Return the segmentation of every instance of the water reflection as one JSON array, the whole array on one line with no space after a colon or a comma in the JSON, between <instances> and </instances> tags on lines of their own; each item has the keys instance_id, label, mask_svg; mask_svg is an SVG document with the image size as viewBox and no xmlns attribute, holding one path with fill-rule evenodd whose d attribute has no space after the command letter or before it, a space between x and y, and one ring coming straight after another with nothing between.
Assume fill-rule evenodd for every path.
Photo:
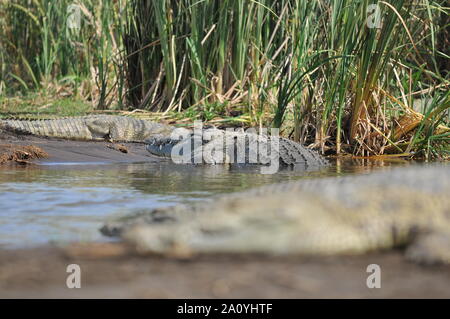
<instances>
[{"instance_id":1,"label":"water reflection","mask_svg":"<svg viewBox=\"0 0 450 319\"><path fill-rule=\"evenodd\" d=\"M239 191L266 184L305 178L316 178L366 172L376 169L388 168L394 165L408 165L408 162L388 161L347 160L334 162L331 166L320 170L310 171L287 169L273 175L261 175L258 166L237 167L176 165L167 162L159 163L121 164L107 165L48 165L0 169L0 247L11 248L41 244L51 241L55 242L105 240L97 230L107 219L118 217L139 209L153 208L202 199L214 194Z\"/></svg>"}]
</instances>

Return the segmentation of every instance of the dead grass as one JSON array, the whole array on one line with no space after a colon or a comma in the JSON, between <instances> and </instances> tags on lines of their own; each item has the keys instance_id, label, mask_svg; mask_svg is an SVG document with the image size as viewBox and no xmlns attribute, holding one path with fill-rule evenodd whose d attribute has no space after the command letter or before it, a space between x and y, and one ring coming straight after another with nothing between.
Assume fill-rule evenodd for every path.
<instances>
[{"instance_id":1,"label":"dead grass","mask_svg":"<svg viewBox=\"0 0 450 319\"><path fill-rule=\"evenodd\" d=\"M25 146L9 144L0 144L0 165L13 162L20 164L31 164L30 160L42 158L47 158L49 155L44 151L38 147L31 145Z\"/></svg>"}]
</instances>

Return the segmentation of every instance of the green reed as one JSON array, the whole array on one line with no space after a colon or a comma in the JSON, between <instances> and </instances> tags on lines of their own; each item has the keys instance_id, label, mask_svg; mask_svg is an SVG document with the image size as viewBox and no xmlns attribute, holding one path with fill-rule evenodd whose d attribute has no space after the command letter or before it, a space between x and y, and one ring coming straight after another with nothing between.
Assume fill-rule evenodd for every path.
<instances>
[{"instance_id":1,"label":"green reed","mask_svg":"<svg viewBox=\"0 0 450 319\"><path fill-rule=\"evenodd\" d=\"M449 106L447 102L449 86L449 59L448 46L449 8L444 0L391 0L387 1L361 0L126 0L119 1L92 0L14 0L0 2L0 69L0 95L7 96L34 91L59 92L61 87L69 87L71 92L101 109L115 108L132 109L137 108L168 113L179 112L202 119L225 118L246 115L249 120L246 125L280 127L284 135L321 149L325 153L371 155L402 151L426 157L445 156L448 145ZM422 100L435 100L427 109L414 111L422 112L421 123L413 123L415 129L399 136L399 123L413 122L413 105ZM71 3L80 7L81 24L79 29L68 29L68 7Z\"/></svg>"}]
</instances>

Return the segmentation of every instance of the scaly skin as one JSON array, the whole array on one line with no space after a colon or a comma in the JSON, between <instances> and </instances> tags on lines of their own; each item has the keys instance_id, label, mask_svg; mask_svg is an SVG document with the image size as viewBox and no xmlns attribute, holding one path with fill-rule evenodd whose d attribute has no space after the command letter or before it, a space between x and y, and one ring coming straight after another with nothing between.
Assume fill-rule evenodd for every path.
<instances>
[{"instance_id":1,"label":"scaly skin","mask_svg":"<svg viewBox=\"0 0 450 319\"><path fill-rule=\"evenodd\" d=\"M179 141L169 137L175 128L154 122L122 116L102 115L87 116L47 120L0 120L0 129L12 131L22 134L82 140L106 140L118 142L136 142L147 143L147 150L154 155L170 157L171 151ZM279 144L279 152L274 154L274 158L279 159L281 164L289 165L300 164L307 167L327 165L327 161L315 152L304 147L297 143L281 138ZM203 143L203 149L220 147L220 137L225 137L236 147L234 135L221 130L213 129L215 134L211 140ZM238 136L247 138L248 143L248 137L255 138L261 145L269 147L270 142L267 137L254 134L238 133ZM270 157L258 158L258 164L270 164ZM208 163L218 164L222 163L213 157ZM182 144L190 141L183 140ZM223 162L230 162L226 158ZM250 163L247 159L244 163Z\"/></svg>"},{"instance_id":2,"label":"scaly skin","mask_svg":"<svg viewBox=\"0 0 450 319\"><path fill-rule=\"evenodd\" d=\"M223 253L256 253L280 255L294 254L319 255L348 254L360 254L375 250L406 246L406 256L412 260L424 263L450 263L450 166L443 165L427 167L415 166L374 173L367 175L306 180L267 186L241 193L217 197L207 202L153 210L139 213L103 227L102 233L112 235L120 235L127 241L138 247L139 251L168 254Z\"/></svg>"},{"instance_id":3,"label":"scaly skin","mask_svg":"<svg viewBox=\"0 0 450 319\"><path fill-rule=\"evenodd\" d=\"M313 166L323 166L328 165L328 162L316 152L305 147L297 143L284 138L278 138L278 147L274 146L274 153L271 155L271 146L272 142L271 138L264 135L253 134L242 132L231 132L215 129L208 129L201 132L205 138L191 134L181 139L174 139L170 137L161 138L155 137L147 140L147 150L154 155L166 157L171 157L173 149L177 155L183 155L183 146L188 145L187 149L192 154L187 158L186 162L195 163L202 162L204 163L217 164L221 163L266 164L270 163L271 157L279 159L281 165L290 165L310 167ZM194 145L201 145L201 148L193 149ZM258 151L261 146L264 146L264 151ZM218 150L218 154L213 152ZM198 162L193 161L197 158ZM177 145L177 149L173 148Z\"/></svg>"},{"instance_id":4,"label":"scaly skin","mask_svg":"<svg viewBox=\"0 0 450 319\"><path fill-rule=\"evenodd\" d=\"M103 140L107 139L112 141L131 142L141 142L153 136L163 136L169 134L173 129L173 127L149 121L122 116L102 115L93 115L60 119L44 120L0 120L0 128L4 130L8 130L23 134L30 134L40 136L53 137L82 140Z\"/></svg>"}]
</instances>

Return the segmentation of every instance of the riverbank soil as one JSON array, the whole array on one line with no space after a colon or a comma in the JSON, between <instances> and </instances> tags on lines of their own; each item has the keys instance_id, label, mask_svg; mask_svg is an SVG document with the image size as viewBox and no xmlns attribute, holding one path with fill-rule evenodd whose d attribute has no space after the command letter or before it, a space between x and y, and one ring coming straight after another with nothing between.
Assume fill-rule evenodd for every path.
<instances>
[{"instance_id":1,"label":"riverbank soil","mask_svg":"<svg viewBox=\"0 0 450 319\"><path fill-rule=\"evenodd\" d=\"M450 298L450 266L422 266L406 261L400 251L373 254L362 256L346 256L321 258L297 257L231 256L230 255L200 256L187 260L180 260L156 256L140 256L131 253L120 244L110 243L94 243L64 247L47 246L35 249L7 250L0 251L0 298L7 298ZM369 289L366 284L367 278L371 274L366 272L368 265L376 263L381 267L381 288ZM81 288L68 289L66 285L67 277L71 274L66 272L69 264L78 264L81 270Z\"/></svg>"},{"instance_id":2,"label":"riverbank soil","mask_svg":"<svg viewBox=\"0 0 450 319\"><path fill-rule=\"evenodd\" d=\"M33 147L45 153L47 157L34 157L33 163L86 163L90 162L103 163L120 163L143 162L152 162L162 160L151 155L145 148L145 144L141 143L111 143L104 141L77 141L52 138L46 138L29 135L18 135L7 132L0 132L0 144L12 146L16 145L19 149L25 147ZM0 156L5 153L0 150Z\"/></svg>"}]
</instances>

